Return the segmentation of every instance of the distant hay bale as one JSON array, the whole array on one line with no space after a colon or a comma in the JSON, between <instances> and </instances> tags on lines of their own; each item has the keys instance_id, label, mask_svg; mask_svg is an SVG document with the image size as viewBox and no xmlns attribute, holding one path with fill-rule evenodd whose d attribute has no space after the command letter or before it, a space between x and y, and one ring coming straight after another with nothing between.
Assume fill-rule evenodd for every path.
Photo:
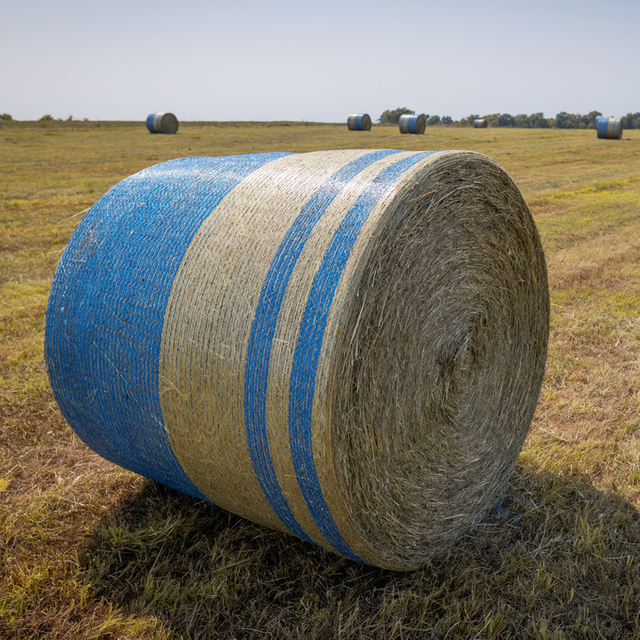
<instances>
[{"instance_id":1,"label":"distant hay bale","mask_svg":"<svg viewBox=\"0 0 640 640\"><path fill-rule=\"evenodd\" d=\"M352 114L348 116L347 123L348 129L352 131L371 131L371 119L369 115L365 113L361 114Z\"/></svg>"},{"instance_id":2,"label":"distant hay bale","mask_svg":"<svg viewBox=\"0 0 640 640\"><path fill-rule=\"evenodd\" d=\"M596 116L596 122L597 138L606 139L621 139L623 132L623 118L618 118L602 116Z\"/></svg>"},{"instance_id":3,"label":"distant hay bale","mask_svg":"<svg viewBox=\"0 0 640 640\"><path fill-rule=\"evenodd\" d=\"M487 120L480 118L478 118L474 120L473 124L474 128L487 128L488 124Z\"/></svg>"},{"instance_id":4,"label":"distant hay bale","mask_svg":"<svg viewBox=\"0 0 640 640\"><path fill-rule=\"evenodd\" d=\"M402 134L424 134L426 126L426 121L423 115L416 115L404 114L400 116L399 123L399 129Z\"/></svg>"},{"instance_id":5,"label":"distant hay bale","mask_svg":"<svg viewBox=\"0 0 640 640\"><path fill-rule=\"evenodd\" d=\"M535 223L517 187L499 165L482 154L460 151L341 150L296 154L277 153L177 159L150 167L118 183L92 207L74 233L57 268L48 303L45 333L45 356L52 389L65 418L83 440L100 455L128 469L264 525L288 532L355 560L390 569L413 570L449 548L482 519L502 497L533 418L545 366L549 325L549 302L545 261Z\"/></svg>"},{"instance_id":6,"label":"distant hay bale","mask_svg":"<svg viewBox=\"0 0 640 640\"><path fill-rule=\"evenodd\" d=\"M146 120L146 125L150 133L174 134L178 131L179 125L178 121L175 115L171 113L161 113L150 114Z\"/></svg>"}]
</instances>

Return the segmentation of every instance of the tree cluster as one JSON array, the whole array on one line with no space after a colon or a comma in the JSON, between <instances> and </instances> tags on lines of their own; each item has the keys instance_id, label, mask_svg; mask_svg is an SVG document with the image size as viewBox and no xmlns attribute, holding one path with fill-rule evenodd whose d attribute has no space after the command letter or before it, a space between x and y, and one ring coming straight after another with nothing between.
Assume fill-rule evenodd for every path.
<instances>
[{"instance_id":1,"label":"tree cluster","mask_svg":"<svg viewBox=\"0 0 640 640\"><path fill-rule=\"evenodd\" d=\"M640 129L640 112L633 113L629 112L624 116L623 125L625 129Z\"/></svg>"},{"instance_id":2,"label":"tree cluster","mask_svg":"<svg viewBox=\"0 0 640 640\"><path fill-rule=\"evenodd\" d=\"M530 115L524 114L518 114L514 116L508 113L495 113L482 116L483 119L486 120L489 126L500 127L537 128L549 128L555 125L554 119L549 118L545 118L543 112L538 112ZM474 119L481 116L474 114L467 118L465 124L472 125Z\"/></svg>"},{"instance_id":3,"label":"tree cluster","mask_svg":"<svg viewBox=\"0 0 640 640\"><path fill-rule=\"evenodd\" d=\"M405 114L414 115L416 111L404 107L390 110L385 110L381 115L378 120L382 125L398 125L400 117ZM455 121L449 116L441 116L423 113L421 115L425 118L426 125L448 125L455 124Z\"/></svg>"},{"instance_id":4,"label":"tree cluster","mask_svg":"<svg viewBox=\"0 0 640 640\"><path fill-rule=\"evenodd\" d=\"M415 111L403 107L390 110L385 110L378 119L381 124L386 125L398 125L400 117L405 114L414 115Z\"/></svg>"},{"instance_id":5,"label":"tree cluster","mask_svg":"<svg viewBox=\"0 0 640 640\"><path fill-rule=\"evenodd\" d=\"M596 124L596 117L603 115L597 111L592 111L587 115L570 114L563 111L556 115L556 127L563 129L578 129L595 128Z\"/></svg>"}]
</instances>

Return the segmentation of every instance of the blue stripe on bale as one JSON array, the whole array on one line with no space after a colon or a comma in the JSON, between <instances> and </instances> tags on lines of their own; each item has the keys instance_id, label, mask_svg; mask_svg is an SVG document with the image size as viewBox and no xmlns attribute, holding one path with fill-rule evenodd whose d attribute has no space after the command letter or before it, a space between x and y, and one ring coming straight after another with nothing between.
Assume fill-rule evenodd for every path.
<instances>
[{"instance_id":1,"label":"blue stripe on bale","mask_svg":"<svg viewBox=\"0 0 640 640\"><path fill-rule=\"evenodd\" d=\"M57 269L48 304L45 334L45 356L52 389L64 416L84 442L100 455L119 465L188 494L205 499L180 467L167 439L160 406L158 367L163 318L172 283L190 242L200 226L227 193L246 177L265 163L288 154L273 153L217 158L187 158L170 161L142 171L117 184L91 208L72 237Z\"/></svg>"},{"instance_id":2,"label":"blue stripe on bale","mask_svg":"<svg viewBox=\"0 0 640 640\"><path fill-rule=\"evenodd\" d=\"M146 122L146 126L150 133L158 133L159 129L156 125L156 119L159 113L152 113L147 117Z\"/></svg>"},{"instance_id":3,"label":"blue stripe on bale","mask_svg":"<svg viewBox=\"0 0 640 640\"><path fill-rule=\"evenodd\" d=\"M292 458L299 485L309 509L318 527L329 543L342 554L353 559L358 559L345 541L335 523L321 490L313 456L311 423L316 374L324 331L330 307L341 276L357 236L372 210L389 187L406 171L420 161L435 152L422 152L400 160L383 171L369 184L346 215L332 239L314 279L302 320L300 332L294 355L290 386L289 411L289 429Z\"/></svg>"},{"instance_id":4,"label":"blue stripe on bale","mask_svg":"<svg viewBox=\"0 0 640 640\"><path fill-rule=\"evenodd\" d=\"M265 413L270 357L280 309L290 277L313 229L331 203L353 177L377 161L399 151L383 150L370 153L348 164L332 175L312 196L295 220L281 244L266 276L252 325L246 361L244 399L247 442L255 474L269 503L282 522L293 532L305 540L312 541L294 517L278 482L269 449Z\"/></svg>"}]
</instances>

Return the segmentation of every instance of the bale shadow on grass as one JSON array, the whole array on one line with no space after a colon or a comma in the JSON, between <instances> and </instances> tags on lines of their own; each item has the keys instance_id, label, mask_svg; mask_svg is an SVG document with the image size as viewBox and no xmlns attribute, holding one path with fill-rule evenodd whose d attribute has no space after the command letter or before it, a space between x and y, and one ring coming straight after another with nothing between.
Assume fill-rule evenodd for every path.
<instances>
[{"instance_id":1,"label":"bale shadow on grass","mask_svg":"<svg viewBox=\"0 0 640 640\"><path fill-rule=\"evenodd\" d=\"M584 477L557 477L520 465L503 500L479 527L459 542L446 557L435 558L425 569L407 573L391 572L352 562L293 537L270 530L149 481L103 521L82 557L83 570L96 593L128 617L161 622L153 637L172 638L568 638L640 638L640 512L627 500L595 490Z\"/></svg>"}]
</instances>

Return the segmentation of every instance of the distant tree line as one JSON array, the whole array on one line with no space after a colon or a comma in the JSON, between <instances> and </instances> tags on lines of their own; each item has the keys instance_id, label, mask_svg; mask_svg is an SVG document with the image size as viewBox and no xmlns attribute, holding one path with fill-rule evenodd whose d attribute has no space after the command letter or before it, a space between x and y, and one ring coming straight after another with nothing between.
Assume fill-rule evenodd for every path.
<instances>
[{"instance_id":1,"label":"distant tree line","mask_svg":"<svg viewBox=\"0 0 640 640\"><path fill-rule=\"evenodd\" d=\"M457 121L446 115L442 117L423 113L427 125L433 126L444 125L472 126L475 119L482 118L487 121L489 126L500 127L543 128L582 129L594 129L596 116L604 115L598 111L591 111L588 115L572 114L562 111L553 118L546 118L542 112L530 114L519 114L514 116L508 113L497 113L480 116L479 114L472 114ZM406 114L414 115L415 111L404 107L391 110L385 110L379 118L379 122L384 125L397 125L401 115ZM640 129L640 113L628 113L624 118L624 129Z\"/></svg>"},{"instance_id":2,"label":"distant tree line","mask_svg":"<svg viewBox=\"0 0 640 640\"><path fill-rule=\"evenodd\" d=\"M502 127L541 128L582 129L595 128L595 118L602 114L598 111L591 111L588 115L572 114L562 111L553 118L545 118L542 112L535 113L530 115L520 114L513 116L507 113L502 114L498 113L486 115L473 114L456 121L447 115L441 116L422 113L428 126L445 125L453 125L472 126L475 119L482 118L487 121L489 126ZM377 121L384 125L398 125L400 116L404 114L414 115L415 111L404 107L391 110L385 110ZM633 113L629 112L624 117L624 129L640 129L640 112ZM0 122L13 122L13 117L3 112L0 116ZM48 114L40 118L38 122L45 123L54 121L52 115ZM73 121L72 115L66 121Z\"/></svg>"}]
</instances>

